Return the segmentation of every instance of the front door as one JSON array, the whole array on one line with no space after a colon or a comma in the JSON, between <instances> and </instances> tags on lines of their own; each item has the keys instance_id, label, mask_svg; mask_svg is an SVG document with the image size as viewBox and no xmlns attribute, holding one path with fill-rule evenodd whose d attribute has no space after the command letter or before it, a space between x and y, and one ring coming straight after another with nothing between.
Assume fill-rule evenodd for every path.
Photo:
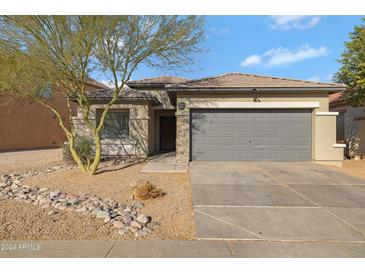
<instances>
[{"instance_id":1,"label":"front door","mask_svg":"<svg viewBox=\"0 0 365 274\"><path fill-rule=\"evenodd\" d=\"M174 116L161 116L160 119L160 151L174 151L176 148L176 117Z\"/></svg>"}]
</instances>

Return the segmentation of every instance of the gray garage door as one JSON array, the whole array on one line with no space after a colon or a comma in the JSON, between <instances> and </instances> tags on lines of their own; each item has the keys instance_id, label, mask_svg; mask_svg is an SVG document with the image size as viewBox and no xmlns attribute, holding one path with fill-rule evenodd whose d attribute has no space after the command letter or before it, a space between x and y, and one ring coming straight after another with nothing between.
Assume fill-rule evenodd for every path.
<instances>
[{"instance_id":1,"label":"gray garage door","mask_svg":"<svg viewBox=\"0 0 365 274\"><path fill-rule=\"evenodd\" d=\"M305 161L311 159L311 110L265 110L191 110L191 160L241 160L264 161Z\"/></svg>"}]
</instances>

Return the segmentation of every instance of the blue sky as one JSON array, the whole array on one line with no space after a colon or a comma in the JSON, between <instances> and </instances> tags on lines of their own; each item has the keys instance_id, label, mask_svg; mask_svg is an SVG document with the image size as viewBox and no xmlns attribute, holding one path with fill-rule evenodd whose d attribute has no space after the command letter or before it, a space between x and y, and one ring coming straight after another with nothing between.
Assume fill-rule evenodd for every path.
<instances>
[{"instance_id":1,"label":"blue sky","mask_svg":"<svg viewBox=\"0 0 365 274\"><path fill-rule=\"evenodd\" d=\"M162 71L141 66L132 76L133 80L162 75L175 75L190 78L198 78L232 72L252 73L257 74L328 82L332 80L332 75L339 69L339 63L336 61L340 56L344 48L344 42L348 40L348 33L352 31L354 26L361 24L361 16L233 16L206 16L205 37L204 48L209 51L205 54L198 56L198 62L190 66L188 71Z\"/></svg>"}]
</instances>

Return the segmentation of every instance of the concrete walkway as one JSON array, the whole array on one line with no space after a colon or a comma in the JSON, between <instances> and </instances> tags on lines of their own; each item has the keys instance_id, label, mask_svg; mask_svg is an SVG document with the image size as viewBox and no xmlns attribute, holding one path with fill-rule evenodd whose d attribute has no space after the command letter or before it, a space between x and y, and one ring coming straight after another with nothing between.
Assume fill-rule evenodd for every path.
<instances>
[{"instance_id":1,"label":"concrete walkway","mask_svg":"<svg viewBox=\"0 0 365 274\"><path fill-rule=\"evenodd\" d=\"M192 182L193 202L196 222L197 238L207 240L231 240L290 241L321 242L325 241L340 242L354 242L365 243L365 181L360 179L337 172L327 167L311 163L219 162L191 162L190 167L190 177Z\"/></svg>"},{"instance_id":2,"label":"concrete walkway","mask_svg":"<svg viewBox=\"0 0 365 274\"><path fill-rule=\"evenodd\" d=\"M183 173L188 172L188 164L187 162L181 163L176 162L176 156L175 152L171 152L169 153L165 153L157 155L151 157L149 161L141 171L143 173Z\"/></svg>"},{"instance_id":3,"label":"concrete walkway","mask_svg":"<svg viewBox=\"0 0 365 274\"><path fill-rule=\"evenodd\" d=\"M283 257L305 257L309 258L344 257L365 257L365 243L361 242L322 242L268 241L207 241L203 240L193 241L165 241L161 240L147 241L94 241L42 241L38 242L22 241L15 241L1 242L0 258L31 258L35 257L48 258L102 258L106 257L125 258L218 258ZM12 250L8 249L12 246Z\"/></svg>"}]
</instances>

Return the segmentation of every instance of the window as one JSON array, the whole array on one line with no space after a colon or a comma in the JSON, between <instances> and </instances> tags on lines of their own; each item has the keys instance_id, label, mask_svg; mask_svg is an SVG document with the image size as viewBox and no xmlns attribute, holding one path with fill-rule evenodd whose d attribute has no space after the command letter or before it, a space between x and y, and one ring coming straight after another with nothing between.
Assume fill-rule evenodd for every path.
<instances>
[{"instance_id":1,"label":"window","mask_svg":"<svg viewBox=\"0 0 365 274\"><path fill-rule=\"evenodd\" d=\"M344 118L345 112L339 112L339 115L337 115L336 120L336 136L337 142L343 142L345 139L345 123Z\"/></svg>"},{"instance_id":2,"label":"window","mask_svg":"<svg viewBox=\"0 0 365 274\"><path fill-rule=\"evenodd\" d=\"M52 90L51 86L47 86L44 90L43 94L42 95L43 98L48 99L49 99L49 100L53 98L52 94Z\"/></svg>"},{"instance_id":3,"label":"window","mask_svg":"<svg viewBox=\"0 0 365 274\"><path fill-rule=\"evenodd\" d=\"M50 85L47 86L40 90L39 91L37 94L40 98L48 100L51 100L53 98L52 89Z\"/></svg>"},{"instance_id":4,"label":"window","mask_svg":"<svg viewBox=\"0 0 365 274\"><path fill-rule=\"evenodd\" d=\"M129 114L127 111L119 110L109 110L106 116L103 127L101 131L101 137L104 138L128 138L129 134ZM100 113L99 117L100 119L101 111Z\"/></svg>"}]
</instances>

